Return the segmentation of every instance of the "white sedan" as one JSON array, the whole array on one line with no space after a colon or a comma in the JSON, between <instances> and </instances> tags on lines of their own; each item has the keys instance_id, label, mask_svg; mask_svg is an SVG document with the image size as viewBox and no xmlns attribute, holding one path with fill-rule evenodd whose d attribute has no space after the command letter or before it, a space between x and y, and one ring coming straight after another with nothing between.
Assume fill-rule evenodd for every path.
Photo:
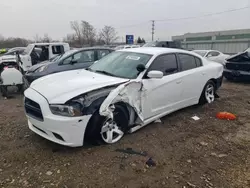
<instances>
[{"instance_id":1,"label":"white sedan","mask_svg":"<svg viewBox=\"0 0 250 188\"><path fill-rule=\"evenodd\" d=\"M39 79L33 82L30 87L25 92L25 109L28 120L28 124L30 129L39 135L51 141L64 145L73 147L82 146L86 139L93 141L101 141L108 144L112 144L118 141L123 137L125 133L131 133L170 113L185 107L201 103L210 103L214 101L216 97L216 91L221 86L222 80L223 66L205 59L195 53L178 49L158 48L144 47L146 48L138 48L122 50L114 52L95 63L87 70L77 70L53 74Z\"/></svg>"},{"instance_id":2,"label":"white sedan","mask_svg":"<svg viewBox=\"0 0 250 188\"><path fill-rule=\"evenodd\" d=\"M230 57L230 55L224 54L222 52L214 50L194 50L193 52L197 53L197 54L201 55L201 56L213 61L220 63L223 65L225 64L226 60L226 58Z\"/></svg>"}]
</instances>

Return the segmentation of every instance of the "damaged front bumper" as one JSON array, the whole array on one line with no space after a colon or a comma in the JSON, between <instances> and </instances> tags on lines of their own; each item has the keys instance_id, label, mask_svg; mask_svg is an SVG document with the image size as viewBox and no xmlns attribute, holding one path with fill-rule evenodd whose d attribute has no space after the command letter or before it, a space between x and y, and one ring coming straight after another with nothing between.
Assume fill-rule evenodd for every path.
<instances>
[{"instance_id":1,"label":"damaged front bumper","mask_svg":"<svg viewBox=\"0 0 250 188\"><path fill-rule=\"evenodd\" d=\"M28 125L31 130L37 134L53 142L63 145L67 146L74 147L82 146L84 141L84 136L87 125L91 115L80 117L68 117L58 116L51 113L47 100L41 95L32 89L30 88L25 91L25 107L26 115L28 119Z\"/></svg>"}]
</instances>

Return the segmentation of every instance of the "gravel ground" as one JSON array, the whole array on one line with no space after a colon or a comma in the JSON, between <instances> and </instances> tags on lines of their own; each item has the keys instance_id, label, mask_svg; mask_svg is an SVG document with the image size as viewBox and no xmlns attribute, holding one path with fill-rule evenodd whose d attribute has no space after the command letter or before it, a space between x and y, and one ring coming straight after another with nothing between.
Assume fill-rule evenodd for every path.
<instances>
[{"instance_id":1,"label":"gravel ground","mask_svg":"<svg viewBox=\"0 0 250 188\"><path fill-rule=\"evenodd\" d=\"M95 146L87 145L81 148L67 148L52 143L36 135L28 129L26 119L24 114L21 96L16 95L11 99L5 100L0 97L0 187L32 187L36 188L49 187L72 188L91 187L95 188L102 187L134 187L142 188L151 187L188 188L202 187L213 188L250 187L250 121L249 117L250 111L250 94L249 85L245 84L224 82L219 94L220 98L212 104L187 108L162 118L162 123L154 123L133 134L126 135L119 143L112 145ZM214 115L220 111L228 111L237 114L237 121L217 120ZM129 151L144 152L148 155L130 154L115 150L130 148ZM151 157L156 164L155 166L147 166L146 161ZM196 114L202 119L195 121L190 118Z\"/></svg>"}]
</instances>

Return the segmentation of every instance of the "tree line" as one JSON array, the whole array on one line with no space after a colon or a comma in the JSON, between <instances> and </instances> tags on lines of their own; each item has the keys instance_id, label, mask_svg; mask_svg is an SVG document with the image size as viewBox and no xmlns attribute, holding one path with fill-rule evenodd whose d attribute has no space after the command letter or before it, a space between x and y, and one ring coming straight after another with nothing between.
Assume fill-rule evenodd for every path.
<instances>
[{"instance_id":1,"label":"tree line","mask_svg":"<svg viewBox=\"0 0 250 188\"><path fill-rule=\"evenodd\" d=\"M65 35L67 36L63 38L63 41L68 43L73 47L81 47L88 46L101 45L105 45L103 44L109 45L115 42L119 39L118 35L114 27L112 26L106 25L101 29L99 31L92 25L88 22L83 20L79 21L74 21L70 22L70 26L72 30L72 33ZM0 35L0 48L8 48L20 46L20 47L25 46L26 46L30 43L39 42L55 42L48 34L44 34L44 36L42 37L38 36L40 35L35 35L32 40L23 38L14 37L4 38L4 37ZM145 39L139 37L138 36L137 43L145 43Z\"/></svg>"}]
</instances>

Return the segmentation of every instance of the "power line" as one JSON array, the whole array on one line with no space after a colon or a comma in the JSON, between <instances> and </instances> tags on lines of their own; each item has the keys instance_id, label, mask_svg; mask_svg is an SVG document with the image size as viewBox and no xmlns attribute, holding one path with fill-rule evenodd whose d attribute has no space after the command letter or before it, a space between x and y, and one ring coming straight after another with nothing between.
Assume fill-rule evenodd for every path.
<instances>
[{"instance_id":1,"label":"power line","mask_svg":"<svg viewBox=\"0 0 250 188\"><path fill-rule=\"evenodd\" d=\"M247 7L244 7L236 9L232 9L220 12L212 13L199 16L188 17L178 18L168 19L156 20L154 20L159 22L172 21L181 20L192 19L204 17L210 16L223 14L226 13L238 11L250 8L250 6L245 6Z\"/></svg>"}]
</instances>

